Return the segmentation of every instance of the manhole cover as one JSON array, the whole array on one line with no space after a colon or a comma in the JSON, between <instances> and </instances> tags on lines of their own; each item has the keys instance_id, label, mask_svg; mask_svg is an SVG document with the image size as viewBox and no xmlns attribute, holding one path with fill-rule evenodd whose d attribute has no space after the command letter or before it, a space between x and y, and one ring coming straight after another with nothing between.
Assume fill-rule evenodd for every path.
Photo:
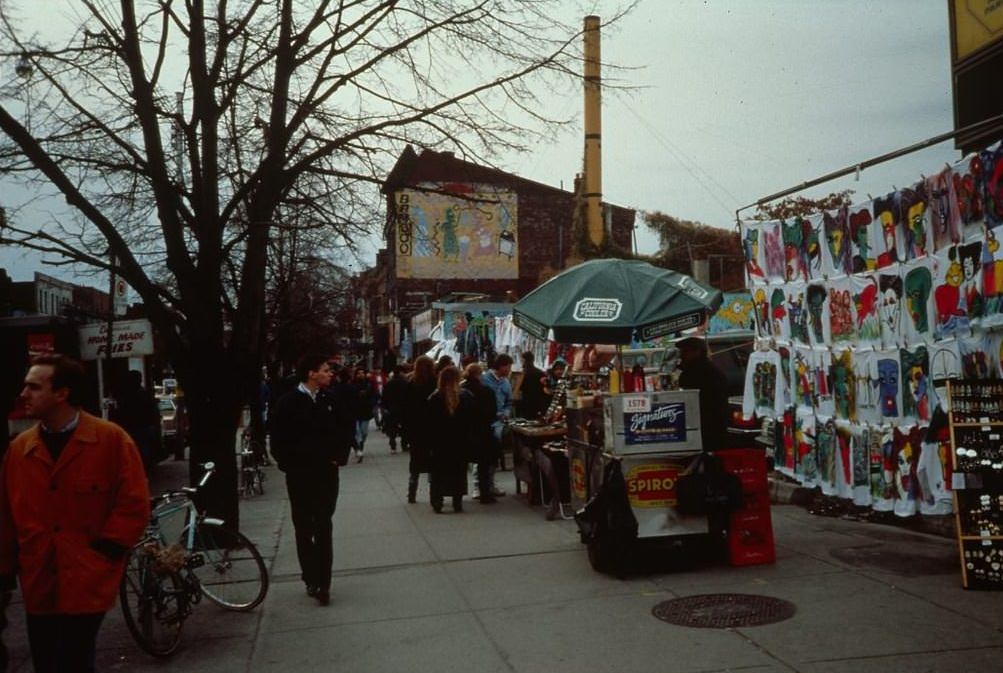
<instances>
[{"instance_id":1,"label":"manhole cover","mask_svg":"<svg viewBox=\"0 0 1003 673\"><path fill-rule=\"evenodd\" d=\"M795 615L796 607L793 603L772 597L743 594L703 594L665 601L655 606L652 612L659 619L676 625L703 628L728 628L763 625L786 620Z\"/></svg>"}]
</instances>

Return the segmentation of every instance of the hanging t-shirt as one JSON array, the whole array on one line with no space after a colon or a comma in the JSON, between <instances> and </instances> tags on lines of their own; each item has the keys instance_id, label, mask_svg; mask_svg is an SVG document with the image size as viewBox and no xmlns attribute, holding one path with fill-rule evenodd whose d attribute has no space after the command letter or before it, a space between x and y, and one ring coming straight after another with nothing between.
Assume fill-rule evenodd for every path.
<instances>
[{"instance_id":1,"label":"hanging t-shirt","mask_svg":"<svg viewBox=\"0 0 1003 673\"><path fill-rule=\"evenodd\" d=\"M879 310L880 293L877 277L871 274L852 275L849 279L852 290L852 299L854 308L857 344L861 348L876 348L881 346L881 330Z\"/></svg>"},{"instance_id":2,"label":"hanging t-shirt","mask_svg":"<svg viewBox=\"0 0 1003 673\"><path fill-rule=\"evenodd\" d=\"M784 282L785 275L784 247L781 230L780 221L763 222L760 228L761 233L760 237L761 255L760 261L768 281L773 282Z\"/></svg>"},{"instance_id":3,"label":"hanging t-shirt","mask_svg":"<svg viewBox=\"0 0 1003 673\"><path fill-rule=\"evenodd\" d=\"M849 349L833 352L830 373L830 382L832 390L835 410L835 417L843 420L856 421L856 406L855 402L856 386L853 363L853 351Z\"/></svg>"},{"instance_id":4,"label":"hanging t-shirt","mask_svg":"<svg viewBox=\"0 0 1003 673\"><path fill-rule=\"evenodd\" d=\"M991 358L992 347L984 332L977 330L969 336L957 339L959 352L961 359L963 378L980 380L992 377L994 371Z\"/></svg>"},{"instance_id":5,"label":"hanging t-shirt","mask_svg":"<svg viewBox=\"0 0 1003 673\"><path fill-rule=\"evenodd\" d=\"M851 240L849 225L849 211L844 207L821 214L824 242L821 247L822 253L822 272L829 278L841 277L852 273Z\"/></svg>"},{"instance_id":6,"label":"hanging t-shirt","mask_svg":"<svg viewBox=\"0 0 1003 673\"><path fill-rule=\"evenodd\" d=\"M837 491L836 485L837 479L836 473L837 469L837 434L835 420L831 417L824 417L816 416L816 438L817 484L825 495L836 495Z\"/></svg>"},{"instance_id":7,"label":"hanging t-shirt","mask_svg":"<svg viewBox=\"0 0 1003 673\"><path fill-rule=\"evenodd\" d=\"M868 444L870 459L870 485L871 507L876 511L892 511L894 507L895 493L894 479L895 475L894 435L892 426L872 427Z\"/></svg>"},{"instance_id":8,"label":"hanging t-shirt","mask_svg":"<svg viewBox=\"0 0 1003 673\"><path fill-rule=\"evenodd\" d=\"M781 220L781 226L785 265L785 273L784 280L788 282L808 279L805 231L801 217L795 217L788 220Z\"/></svg>"},{"instance_id":9,"label":"hanging t-shirt","mask_svg":"<svg viewBox=\"0 0 1003 673\"><path fill-rule=\"evenodd\" d=\"M821 346L828 346L831 342L831 318L829 310L829 295L827 285L822 282L812 282L807 285L805 292L805 298L807 303L809 334L812 345Z\"/></svg>"},{"instance_id":10,"label":"hanging t-shirt","mask_svg":"<svg viewBox=\"0 0 1003 673\"><path fill-rule=\"evenodd\" d=\"M851 433L851 446L852 494L854 504L860 506L871 506L870 460L871 452L869 441L874 437L878 443L876 452L880 454L880 433L871 428L875 427L850 423Z\"/></svg>"},{"instance_id":11,"label":"hanging t-shirt","mask_svg":"<svg viewBox=\"0 0 1003 673\"><path fill-rule=\"evenodd\" d=\"M774 350L757 351L750 354L746 369L746 376L743 400L743 413L746 418L751 417L753 410L762 417L776 418L783 414L784 405L783 377L781 371L782 364L780 354Z\"/></svg>"},{"instance_id":12,"label":"hanging t-shirt","mask_svg":"<svg viewBox=\"0 0 1003 673\"><path fill-rule=\"evenodd\" d=\"M799 408L795 414L795 433L796 461L794 470L795 476L804 486L811 488L817 484L818 476L818 467L816 451L816 420L813 411Z\"/></svg>"},{"instance_id":13,"label":"hanging t-shirt","mask_svg":"<svg viewBox=\"0 0 1003 673\"><path fill-rule=\"evenodd\" d=\"M874 270L877 265L876 252L873 241L873 231L876 227L871 213L873 203L869 201L855 206L850 206L848 210L848 224L851 237L850 249L852 272L857 273Z\"/></svg>"},{"instance_id":14,"label":"hanging t-shirt","mask_svg":"<svg viewBox=\"0 0 1003 673\"><path fill-rule=\"evenodd\" d=\"M809 331L809 315L806 307L805 288L805 283L789 283L784 286L787 317L790 341L795 345L802 344L806 345L810 343Z\"/></svg>"},{"instance_id":15,"label":"hanging t-shirt","mask_svg":"<svg viewBox=\"0 0 1003 673\"><path fill-rule=\"evenodd\" d=\"M932 260L926 257L906 263L902 268L904 307L902 321L904 326L903 335L907 345L927 344L933 341L933 326L935 318L935 310L932 291L933 281Z\"/></svg>"},{"instance_id":16,"label":"hanging t-shirt","mask_svg":"<svg viewBox=\"0 0 1003 673\"><path fill-rule=\"evenodd\" d=\"M882 418L879 402L879 394L877 362L879 357L878 353L874 351L863 351L857 350L854 355L854 378L856 387L855 398L858 423L880 423Z\"/></svg>"},{"instance_id":17,"label":"hanging t-shirt","mask_svg":"<svg viewBox=\"0 0 1003 673\"><path fill-rule=\"evenodd\" d=\"M822 215L818 214L801 218L801 223L803 234L803 252L807 278L811 280L823 280L826 276L823 266L822 249L824 242Z\"/></svg>"},{"instance_id":18,"label":"hanging t-shirt","mask_svg":"<svg viewBox=\"0 0 1003 673\"><path fill-rule=\"evenodd\" d=\"M771 286L757 286L751 290L754 322L757 336L763 338L768 339L773 337L773 323L770 314L770 301L769 296L772 291Z\"/></svg>"},{"instance_id":19,"label":"hanging t-shirt","mask_svg":"<svg viewBox=\"0 0 1003 673\"><path fill-rule=\"evenodd\" d=\"M1003 225L1003 141L992 147L988 148L979 153L982 161L982 173L984 177L984 192L985 214L986 226L990 228Z\"/></svg>"},{"instance_id":20,"label":"hanging t-shirt","mask_svg":"<svg viewBox=\"0 0 1003 673\"><path fill-rule=\"evenodd\" d=\"M953 170L948 167L937 174L927 179L926 186L928 197L928 210L930 214L930 225L934 251L939 251L956 243L960 240L960 217L956 196L954 191Z\"/></svg>"},{"instance_id":21,"label":"hanging t-shirt","mask_svg":"<svg viewBox=\"0 0 1003 673\"><path fill-rule=\"evenodd\" d=\"M872 384L876 383L878 412L882 423L897 423L902 415L902 392L899 353L898 349L884 349L875 352L869 374Z\"/></svg>"},{"instance_id":22,"label":"hanging t-shirt","mask_svg":"<svg viewBox=\"0 0 1003 673\"><path fill-rule=\"evenodd\" d=\"M925 433L925 427L913 425L894 428L893 453L894 460L893 467L895 500L893 510L897 516L905 517L914 515L918 512L920 497L918 470L922 438Z\"/></svg>"},{"instance_id":23,"label":"hanging t-shirt","mask_svg":"<svg viewBox=\"0 0 1003 673\"><path fill-rule=\"evenodd\" d=\"M952 178L961 224L961 242L981 241L984 236L985 214L985 175L982 169L982 160L977 153L966 157L955 164Z\"/></svg>"},{"instance_id":24,"label":"hanging t-shirt","mask_svg":"<svg viewBox=\"0 0 1003 673\"><path fill-rule=\"evenodd\" d=\"M856 321L853 297L853 285L850 278L831 279L828 283L829 291L829 343L836 346L853 345L856 341Z\"/></svg>"},{"instance_id":25,"label":"hanging t-shirt","mask_svg":"<svg viewBox=\"0 0 1003 673\"><path fill-rule=\"evenodd\" d=\"M898 233L900 229L899 216L897 205L897 196L894 192L882 197L874 199L872 204L874 227L872 231L872 242L875 248L876 256L876 265L878 269L883 269L899 261L898 252Z\"/></svg>"},{"instance_id":26,"label":"hanging t-shirt","mask_svg":"<svg viewBox=\"0 0 1003 673\"><path fill-rule=\"evenodd\" d=\"M886 348L897 347L904 343L902 321L903 283L896 269L884 271L878 274L878 279L880 295L879 304L879 314L881 321L881 337L882 345Z\"/></svg>"},{"instance_id":27,"label":"hanging t-shirt","mask_svg":"<svg viewBox=\"0 0 1003 673\"><path fill-rule=\"evenodd\" d=\"M987 229L986 238L982 250L982 283L983 307L982 326L987 327L993 327L1003 325L1003 225Z\"/></svg>"},{"instance_id":28,"label":"hanging t-shirt","mask_svg":"<svg viewBox=\"0 0 1003 673\"><path fill-rule=\"evenodd\" d=\"M984 275L982 269L982 252L983 242L979 240L958 245L958 255L962 270L962 279L960 289L963 304L968 314L969 322L972 326L980 324L984 311L983 289L982 284Z\"/></svg>"},{"instance_id":29,"label":"hanging t-shirt","mask_svg":"<svg viewBox=\"0 0 1003 673\"><path fill-rule=\"evenodd\" d=\"M786 297L784 287L780 286L775 286L770 288L770 308L771 332L774 338L778 341L789 343L791 338L791 331L786 302Z\"/></svg>"},{"instance_id":30,"label":"hanging t-shirt","mask_svg":"<svg viewBox=\"0 0 1003 673\"><path fill-rule=\"evenodd\" d=\"M930 360L930 370L931 378L935 381L947 379L958 378L962 377L962 369L961 358L957 339L952 338L938 341L929 346Z\"/></svg>"},{"instance_id":31,"label":"hanging t-shirt","mask_svg":"<svg viewBox=\"0 0 1003 673\"><path fill-rule=\"evenodd\" d=\"M902 418L922 422L929 422L936 404L936 392L929 375L929 357L927 348L923 345L910 349L906 348L900 349L899 355L902 383L901 389L902 399Z\"/></svg>"},{"instance_id":32,"label":"hanging t-shirt","mask_svg":"<svg viewBox=\"0 0 1003 673\"><path fill-rule=\"evenodd\" d=\"M765 283L766 275L761 259L763 246L761 242L762 228L761 223L753 221L744 221L741 225L742 234L743 254L745 262L746 280L749 287L757 283Z\"/></svg>"},{"instance_id":33,"label":"hanging t-shirt","mask_svg":"<svg viewBox=\"0 0 1003 673\"><path fill-rule=\"evenodd\" d=\"M985 338L985 342L988 353L988 357L990 368L991 378L1003 378L1003 331L988 332Z\"/></svg>"},{"instance_id":34,"label":"hanging t-shirt","mask_svg":"<svg viewBox=\"0 0 1003 673\"><path fill-rule=\"evenodd\" d=\"M902 189L897 194L897 202L898 214L901 235L898 239L900 260L908 261L926 256L931 251L930 220L925 182L921 180L911 188Z\"/></svg>"},{"instance_id":35,"label":"hanging t-shirt","mask_svg":"<svg viewBox=\"0 0 1003 673\"><path fill-rule=\"evenodd\" d=\"M949 246L939 250L934 257L935 262L934 269L935 280L933 293L935 310L935 322L934 337L940 339L969 332L970 328L967 308L961 292L961 285L964 278L957 246Z\"/></svg>"},{"instance_id":36,"label":"hanging t-shirt","mask_svg":"<svg viewBox=\"0 0 1003 673\"><path fill-rule=\"evenodd\" d=\"M844 421L836 421L835 494L842 498L853 498L853 430L854 424Z\"/></svg>"},{"instance_id":37,"label":"hanging t-shirt","mask_svg":"<svg viewBox=\"0 0 1003 673\"><path fill-rule=\"evenodd\" d=\"M917 476L920 498L919 512L924 515L945 515L953 512L952 492L950 488L951 478L951 454L952 444L948 436L942 436L930 437L930 432L924 439L917 466Z\"/></svg>"}]
</instances>

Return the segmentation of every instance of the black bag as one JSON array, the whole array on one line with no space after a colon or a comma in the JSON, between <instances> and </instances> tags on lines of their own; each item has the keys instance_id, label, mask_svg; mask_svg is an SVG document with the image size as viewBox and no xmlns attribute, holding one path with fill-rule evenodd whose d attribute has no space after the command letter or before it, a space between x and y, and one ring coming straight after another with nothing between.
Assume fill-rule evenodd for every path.
<instances>
[{"instance_id":1,"label":"black bag","mask_svg":"<svg viewBox=\"0 0 1003 673\"><path fill-rule=\"evenodd\" d=\"M725 471L719 458L705 451L699 455L691 465L687 472L679 477L676 488L677 494L676 510L682 515L705 515L731 512L741 508L743 501L742 485L739 477Z\"/></svg>"}]
</instances>

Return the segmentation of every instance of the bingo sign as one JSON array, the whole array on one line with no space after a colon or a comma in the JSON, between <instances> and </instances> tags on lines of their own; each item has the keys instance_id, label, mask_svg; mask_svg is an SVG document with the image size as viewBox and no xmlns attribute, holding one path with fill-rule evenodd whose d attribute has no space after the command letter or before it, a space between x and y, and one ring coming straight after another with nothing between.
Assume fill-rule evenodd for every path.
<instances>
[{"instance_id":1,"label":"bingo sign","mask_svg":"<svg viewBox=\"0 0 1003 673\"><path fill-rule=\"evenodd\" d=\"M624 439L626 445L637 445L674 442L685 442L687 438L686 425L685 403L679 401L655 403L648 396L625 396L623 401Z\"/></svg>"},{"instance_id":2,"label":"bingo sign","mask_svg":"<svg viewBox=\"0 0 1003 673\"><path fill-rule=\"evenodd\" d=\"M642 508L671 507L676 505L677 501L676 487L680 467L658 463L637 466L629 470L625 478L629 503L633 507Z\"/></svg>"}]
</instances>

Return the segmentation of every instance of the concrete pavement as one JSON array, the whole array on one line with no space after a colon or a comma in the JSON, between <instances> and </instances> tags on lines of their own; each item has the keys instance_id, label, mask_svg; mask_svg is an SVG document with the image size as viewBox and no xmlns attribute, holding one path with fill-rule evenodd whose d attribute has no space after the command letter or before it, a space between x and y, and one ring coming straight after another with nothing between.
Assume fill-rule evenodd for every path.
<instances>
[{"instance_id":1,"label":"concrete pavement","mask_svg":"<svg viewBox=\"0 0 1003 673\"><path fill-rule=\"evenodd\" d=\"M514 493L512 472L499 472L498 481L510 494L489 507L467 500L463 514L433 514L423 477L418 505L406 505L407 454L390 455L385 437L373 430L364 462L342 470L341 494L335 520L335 571L331 606L321 607L305 595L299 575L282 474L270 467L265 496L242 500L242 530L257 543L270 566L272 583L266 602L252 613L229 613L203 601L186 623L181 649L166 662L144 655L132 641L117 610L109 614L99 639L99 671L177 670L194 673L234 671L455 672L495 673L664 671L706 673L721 671L832 673L1003 672L1003 593L961 590L957 551L953 541L879 525L816 517L795 506L775 506L772 513L778 552L775 565L734 568L724 565L651 563L621 580L592 572L572 521L545 521L542 507L531 508ZM742 593L777 597L793 602L798 610L791 619L766 626L717 630L675 626L656 619L650 611L661 600L707 593ZM4 639L12 651L12 671L29 671L20 600L15 598ZM162 463L155 478L154 490L184 482L184 463Z\"/></svg>"}]
</instances>

